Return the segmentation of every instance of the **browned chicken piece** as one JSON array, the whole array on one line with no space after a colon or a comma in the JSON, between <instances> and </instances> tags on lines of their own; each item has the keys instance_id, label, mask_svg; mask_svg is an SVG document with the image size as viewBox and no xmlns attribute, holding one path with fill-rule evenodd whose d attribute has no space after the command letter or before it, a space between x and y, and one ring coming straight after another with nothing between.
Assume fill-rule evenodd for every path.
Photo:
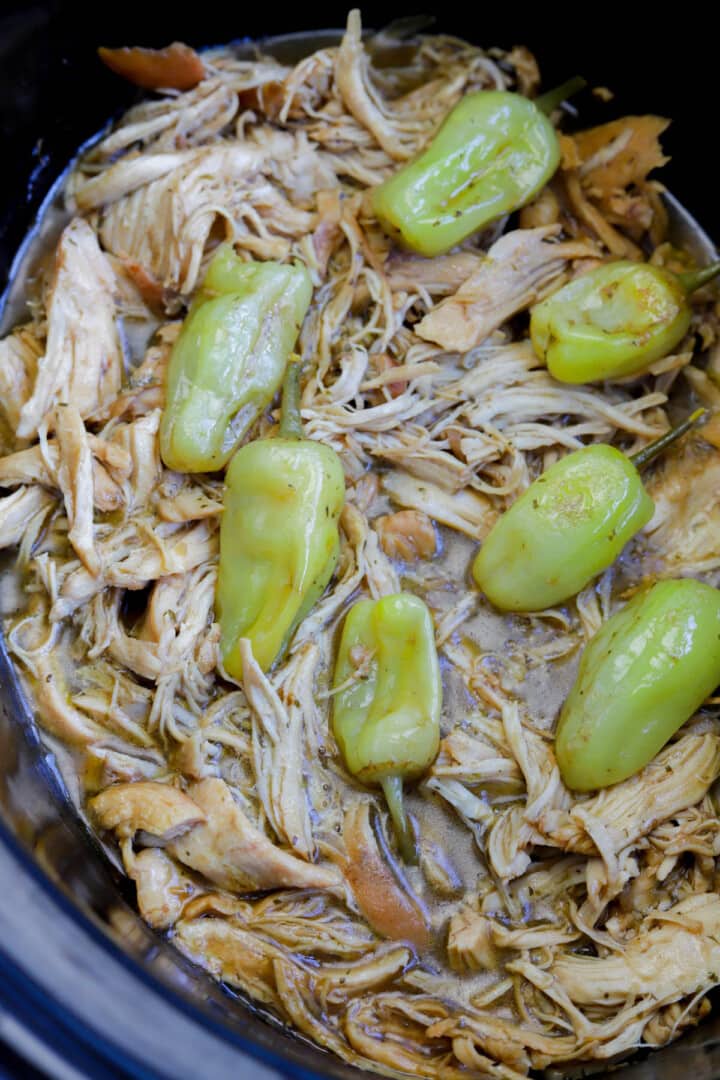
<instances>
[{"instance_id":1,"label":"browned chicken piece","mask_svg":"<svg viewBox=\"0 0 720 1080\"><path fill-rule=\"evenodd\" d=\"M658 137L669 127L670 120L657 116L645 115L623 117L605 124L563 138L573 142L576 158L571 164L578 168L583 187L596 196L609 196L632 185L642 183L650 172L670 161L663 153Z\"/></svg>"},{"instance_id":2,"label":"browned chicken piece","mask_svg":"<svg viewBox=\"0 0 720 1080\"><path fill-rule=\"evenodd\" d=\"M451 917L448 929L447 951L451 967L457 971L493 971L498 967L499 959L498 950L493 940L492 930L493 924L491 919L481 914L467 904Z\"/></svg>"},{"instance_id":3,"label":"browned chicken piece","mask_svg":"<svg viewBox=\"0 0 720 1080\"><path fill-rule=\"evenodd\" d=\"M610 254L618 258L637 260L642 259L642 251L630 238L612 224L599 205L592 201L583 188L577 172L570 172L564 176L564 184L570 219L576 221L600 241Z\"/></svg>"},{"instance_id":4,"label":"browned chicken piece","mask_svg":"<svg viewBox=\"0 0 720 1080\"><path fill-rule=\"evenodd\" d=\"M415 328L420 337L438 344L447 351L465 352L479 344L511 317L539 299L552 283L560 278L572 260L586 258L593 254L593 249L584 241L564 241L548 242L559 235L560 226L547 226L542 228L517 230L504 236L493 245L479 267L460 287L456 293L433 308Z\"/></svg>"},{"instance_id":5,"label":"browned chicken piece","mask_svg":"<svg viewBox=\"0 0 720 1080\"><path fill-rule=\"evenodd\" d=\"M482 256L471 252L461 252L429 258L423 258L406 254L393 254L385 264L385 272L392 288L398 290L416 291L420 285L432 296L445 296L453 293L479 269L483 262Z\"/></svg>"},{"instance_id":6,"label":"browned chicken piece","mask_svg":"<svg viewBox=\"0 0 720 1080\"><path fill-rule=\"evenodd\" d=\"M103 414L119 392L122 376L122 352L115 319L115 279L110 263L100 248L96 234L86 221L77 217L64 230L57 249L54 276L47 303L48 325L45 353L39 360L32 395L23 405L17 429L18 438L30 438L35 436L41 423L49 418L53 408L60 403L72 404L84 419Z\"/></svg>"},{"instance_id":7,"label":"browned chicken piece","mask_svg":"<svg viewBox=\"0 0 720 1080\"><path fill-rule=\"evenodd\" d=\"M431 519L422 511L414 510L403 510L390 515L383 515L373 521L373 527L377 533L382 549L388 557L408 561L415 561L419 559L430 559L435 555L437 548L437 536Z\"/></svg>"},{"instance_id":8,"label":"browned chicken piece","mask_svg":"<svg viewBox=\"0 0 720 1080\"><path fill-rule=\"evenodd\" d=\"M280 1006L273 971L273 959L283 953L277 947L258 937L233 921L216 918L201 918L181 921L177 924L174 942L186 956L210 970L213 975L251 995L253 999L267 1005Z\"/></svg>"},{"instance_id":9,"label":"browned chicken piece","mask_svg":"<svg viewBox=\"0 0 720 1080\"><path fill-rule=\"evenodd\" d=\"M221 779L209 778L190 785L189 794L202 810L206 823L192 831L169 847L169 853L223 888L244 892L281 887L300 888L334 888L340 884L340 874L330 869L306 863L276 846L253 825L235 801L228 786Z\"/></svg>"},{"instance_id":10,"label":"browned chicken piece","mask_svg":"<svg viewBox=\"0 0 720 1080\"><path fill-rule=\"evenodd\" d=\"M647 181L647 174L670 160L663 155L659 138L670 122L662 117L648 115L624 117L570 136L562 135L560 140L563 153L562 170L555 185L565 196L568 208L563 222L575 233L579 224L585 227L616 257L640 259L645 256L638 244L648 232L655 247L662 240L667 224L667 216L654 181Z\"/></svg>"},{"instance_id":11,"label":"browned chicken piece","mask_svg":"<svg viewBox=\"0 0 720 1080\"><path fill-rule=\"evenodd\" d=\"M358 801L345 812L344 837L347 855L346 874L357 903L365 919L378 934L394 940L407 940L418 948L426 947L430 940L430 929L427 912L418 897L410 891L406 883L401 883L381 853L370 819L370 804L366 801Z\"/></svg>"},{"instance_id":12,"label":"browned chicken piece","mask_svg":"<svg viewBox=\"0 0 720 1080\"><path fill-rule=\"evenodd\" d=\"M129 876L135 881L138 907L141 915L149 925L155 929L164 930L174 925L182 914L184 906L192 897L197 889L189 879L183 875L175 862L162 850L155 848L147 848L134 857L128 869Z\"/></svg>"},{"instance_id":13,"label":"browned chicken piece","mask_svg":"<svg viewBox=\"0 0 720 1080\"><path fill-rule=\"evenodd\" d=\"M68 539L89 573L96 575L101 569L95 546L93 524L94 510L93 470L91 453L85 425L78 411L73 405L59 405L55 410L54 419L58 451L58 484L63 495L69 527Z\"/></svg>"},{"instance_id":14,"label":"browned chicken piece","mask_svg":"<svg viewBox=\"0 0 720 1080\"><path fill-rule=\"evenodd\" d=\"M201 807L187 795L174 786L153 781L141 781L136 783L121 783L112 786L90 800L88 806L99 826L108 831L115 830L119 837L131 837L140 831L148 834L162 843L167 844L199 823L205 822L206 817Z\"/></svg>"},{"instance_id":15,"label":"browned chicken piece","mask_svg":"<svg viewBox=\"0 0 720 1080\"><path fill-rule=\"evenodd\" d=\"M340 224L342 217L342 209L339 189L330 189L325 191L319 191L317 195L317 207L318 223L312 235L313 248L316 256L318 273L322 277L326 276L329 260L340 245L344 236Z\"/></svg>"},{"instance_id":16,"label":"browned chicken piece","mask_svg":"<svg viewBox=\"0 0 720 1080\"><path fill-rule=\"evenodd\" d=\"M180 42L174 42L162 49L153 49L137 47L111 48L101 47L97 51L100 58L112 71L138 86L151 90L162 89L188 90L196 86L205 76L204 64L195 50Z\"/></svg>"}]
</instances>

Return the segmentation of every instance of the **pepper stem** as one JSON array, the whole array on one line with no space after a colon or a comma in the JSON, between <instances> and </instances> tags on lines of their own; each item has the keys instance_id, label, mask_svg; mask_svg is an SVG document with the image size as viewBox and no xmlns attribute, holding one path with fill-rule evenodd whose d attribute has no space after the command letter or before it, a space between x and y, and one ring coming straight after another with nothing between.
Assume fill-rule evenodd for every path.
<instances>
[{"instance_id":1,"label":"pepper stem","mask_svg":"<svg viewBox=\"0 0 720 1080\"><path fill-rule=\"evenodd\" d=\"M289 359L283 383L280 429L280 436L290 438L303 438L303 433L300 402L300 387L301 361L299 356L293 353Z\"/></svg>"},{"instance_id":2,"label":"pepper stem","mask_svg":"<svg viewBox=\"0 0 720 1080\"><path fill-rule=\"evenodd\" d=\"M403 780L399 775L387 776L380 782L386 799L393 824L396 838L402 857L406 863L415 865L418 861L418 857L415 836L404 807L403 796Z\"/></svg>"},{"instance_id":3,"label":"pepper stem","mask_svg":"<svg viewBox=\"0 0 720 1080\"><path fill-rule=\"evenodd\" d=\"M549 115L567 99L583 89L587 84L587 80L580 76L575 76L562 84L558 87L545 93L534 100L534 104L544 113Z\"/></svg>"},{"instance_id":4,"label":"pepper stem","mask_svg":"<svg viewBox=\"0 0 720 1080\"><path fill-rule=\"evenodd\" d=\"M720 274L720 259L706 267L699 270L678 274L677 276L683 289L686 293L690 294L697 290Z\"/></svg>"},{"instance_id":5,"label":"pepper stem","mask_svg":"<svg viewBox=\"0 0 720 1080\"><path fill-rule=\"evenodd\" d=\"M707 410L701 407L694 411L689 417L665 434L649 444L641 450L629 458L639 471L666 450L665 449L676 441L692 428L696 426L700 419L706 415Z\"/></svg>"}]
</instances>

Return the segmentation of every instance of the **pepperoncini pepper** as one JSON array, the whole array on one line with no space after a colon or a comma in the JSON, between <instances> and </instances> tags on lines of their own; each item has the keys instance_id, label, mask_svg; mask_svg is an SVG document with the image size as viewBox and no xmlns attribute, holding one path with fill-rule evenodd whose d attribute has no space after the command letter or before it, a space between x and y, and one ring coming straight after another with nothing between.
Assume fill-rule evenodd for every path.
<instances>
[{"instance_id":1,"label":"pepperoncini pepper","mask_svg":"<svg viewBox=\"0 0 720 1080\"><path fill-rule=\"evenodd\" d=\"M216 471L226 464L239 441L279 389L292 350L311 299L312 287L307 270L300 263L291 266L270 262L243 262L228 243L217 250L172 351L167 380L167 399L160 432L162 458L169 468L185 472Z\"/></svg>"},{"instance_id":2,"label":"pepperoncini pepper","mask_svg":"<svg viewBox=\"0 0 720 1080\"><path fill-rule=\"evenodd\" d=\"M344 503L344 475L339 456L329 447L303 437L299 405L300 363L292 360L285 377L280 436L253 441L236 452L227 471L223 516L221 521L217 600L223 660L226 671L237 680L243 676L239 644L240 638L250 639L255 660L266 671L284 650L297 626L323 593L335 569L339 550L338 519Z\"/></svg>"},{"instance_id":3,"label":"pepperoncini pepper","mask_svg":"<svg viewBox=\"0 0 720 1080\"><path fill-rule=\"evenodd\" d=\"M373 191L373 210L385 230L411 249L427 257L442 254L490 222L525 205L535 197L557 169L561 157L558 139L547 113L586 83L576 78L534 102L517 93L501 91L480 91L466 96L451 110L427 149Z\"/></svg>"},{"instance_id":4,"label":"pepperoncini pepper","mask_svg":"<svg viewBox=\"0 0 720 1080\"><path fill-rule=\"evenodd\" d=\"M627 542L653 517L654 503L645 490L638 469L649 462L696 423L705 410L700 410L630 459L615 448L605 444L593 444L565 456L544 472L497 521L477 555L471 571L477 584L497 609L509 611L539 611L564 601L574 595L617 558Z\"/></svg>"},{"instance_id":5,"label":"pepperoncini pepper","mask_svg":"<svg viewBox=\"0 0 720 1080\"><path fill-rule=\"evenodd\" d=\"M720 272L720 261L699 272L677 275L657 266L627 261L618 261L603 265L572 280L531 310L530 335L536 353L557 380L575 384L615 378L643 372L678 345L690 326L692 312L687 296Z\"/></svg>"},{"instance_id":6,"label":"pepperoncini pepper","mask_svg":"<svg viewBox=\"0 0 720 1080\"><path fill-rule=\"evenodd\" d=\"M414 837L403 806L403 781L415 779L427 770L438 752L440 735L441 681L431 616L425 603L413 594L401 593L375 600L363 600L353 605L344 623L334 675L333 730L349 772L365 784L379 783L383 788L403 857L409 862L417 862Z\"/></svg>"},{"instance_id":7,"label":"pepperoncini pepper","mask_svg":"<svg viewBox=\"0 0 720 1080\"><path fill-rule=\"evenodd\" d=\"M563 705L556 737L556 755L564 782L573 790L586 791L620 782L643 768L697 709L720 682L720 590L691 579L661 581L636 596L605 623L585 648L574 687Z\"/></svg>"}]
</instances>

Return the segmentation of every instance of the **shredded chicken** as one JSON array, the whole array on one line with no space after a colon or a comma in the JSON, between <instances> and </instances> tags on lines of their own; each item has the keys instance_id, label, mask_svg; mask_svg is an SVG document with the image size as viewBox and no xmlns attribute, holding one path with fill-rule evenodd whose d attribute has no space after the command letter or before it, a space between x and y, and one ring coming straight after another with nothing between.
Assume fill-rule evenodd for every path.
<instances>
[{"instance_id":1,"label":"shredded chicken","mask_svg":"<svg viewBox=\"0 0 720 1080\"><path fill-rule=\"evenodd\" d=\"M648 997L666 1004L702 989L707 990L718 983L720 958L720 901L716 895L701 895L691 897L669 909L649 915L634 938L626 944L621 954L602 958L569 956L558 958L549 971L572 1001L581 1004L618 1005L630 998Z\"/></svg>"},{"instance_id":2,"label":"shredded chicken","mask_svg":"<svg viewBox=\"0 0 720 1080\"><path fill-rule=\"evenodd\" d=\"M52 408L58 404L72 404L84 418L100 416L119 393L122 375L122 353L116 324L114 275L106 255L101 251L96 234L86 221L76 218L64 230L57 249L54 279L47 302L47 335L44 355L37 360L37 370L31 395L22 406L17 427L18 438L30 438L36 435L42 422L49 419Z\"/></svg>"},{"instance_id":3,"label":"shredded chicken","mask_svg":"<svg viewBox=\"0 0 720 1080\"><path fill-rule=\"evenodd\" d=\"M294 207L262 174L263 166L284 166L299 149L295 139L277 133L270 145L270 162L260 137L254 146L231 143L119 162L97 178L88 181L76 195L82 209L104 205L101 236L105 249L144 268L163 288L187 294L194 290L209 236L218 221L223 223L227 235L257 255L269 258L282 258L289 252L289 237L298 237L309 231L313 218L305 211ZM269 210L275 220L271 230L262 225L262 216Z\"/></svg>"},{"instance_id":4,"label":"shredded chicken","mask_svg":"<svg viewBox=\"0 0 720 1080\"><path fill-rule=\"evenodd\" d=\"M178 789L169 785L148 781L135 783L114 785L92 799L89 805L101 828L116 831L119 836L131 836L140 831L147 833L161 843L167 843L206 818L201 806Z\"/></svg>"},{"instance_id":5,"label":"shredded chicken","mask_svg":"<svg viewBox=\"0 0 720 1080\"><path fill-rule=\"evenodd\" d=\"M720 518L720 496L718 490L720 475L720 452L700 439L693 439L670 456L659 466L650 479L648 489L655 502L655 514L646 528L650 550L662 559L667 575L707 573L720 567L720 545L718 541L718 522Z\"/></svg>"},{"instance_id":6,"label":"shredded chicken","mask_svg":"<svg viewBox=\"0 0 720 1080\"><path fill-rule=\"evenodd\" d=\"M37 372L38 362L43 353L42 344L35 335L32 326L20 328L0 342L0 409L5 420L7 431L3 432L3 440L10 448L17 440L17 431L23 407L31 395Z\"/></svg>"},{"instance_id":7,"label":"shredded chicken","mask_svg":"<svg viewBox=\"0 0 720 1080\"><path fill-rule=\"evenodd\" d=\"M534 229L521 229L507 234L495 243L478 269L467 278L453 296L443 301L424 317L416 329L420 337L438 344L445 350L465 352L484 341L494 331L514 315L539 299L564 271L572 260L586 259L594 254L592 248L580 242L558 242L559 226L553 225Z\"/></svg>"},{"instance_id":8,"label":"shredded chicken","mask_svg":"<svg viewBox=\"0 0 720 1080\"><path fill-rule=\"evenodd\" d=\"M180 861L224 888L241 891L283 887L310 888L329 888L337 886L340 877L329 868L309 865L277 847L252 824L235 802L227 785L222 780L210 778L190 786L189 793L193 800L201 809L206 823L183 837L169 849Z\"/></svg>"},{"instance_id":9,"label":"shredded chicken","mask_svg":"<svg viewBox=\"0 0 720 1080\"><path fill-rule=\"evenodd\" d=\"M192 882L183 878L175 863L164 851L154 848L147 848L134 857L128 869L129 876L135 881L138 907L141 915L153 929L164 930L174 925L181 915L186 902L191 899L195 890Z\"/></svg>"},{"instance_id":10,"label":"shredded chicken","mask_svg":"<svg viewBox=\"0 0 720 1080\"><path fill-rule=\"evenodd\" d=\"M101 569L95 547L93 527L94 503L92 458L86 430L79 412L71 405L61 405L55 410L54 421L59 454L58 483L64 499L69 528L68 539L89 573L96 576Z\"/></svg>"},{"instance_id":11,"label":"shredded chicken","mask_svg":"<svg viewBox=\"0 0 720 1080\"><path fill-rule=\"evenodd\" d=\"M713 696L640 773L606 790L582 795L565 789L554 753L554 724L586 643L639 586L660 577L696 576L720 582L720 310L710 287L694 295L691 331L675 352L633 379L577 387L555 381L534 353L523 311L571 278L618 256L691 270L691 254L677 249L654 170L664 164L661 117L631 116L559 138L563 161L510 231L504 217L435 259L399 250L374 217L371 190L427 147L453 104L480 89L540 92L539 66L525 47L487 51L405 21L369 35L353 10L344 36L292 65L236 48L110 51L116 69L154 90L79 157L63 190L68 217L52 258L36 259L22 323L0 340L0 605L5 639L44 733L71 750L88 820L119 853L143 918L189 958L349 1064L387 1074L446 1080L521 1080L530 1071L591 1068L670 1041L705 1014L720 968L720 905L718 901L720 724ZM224 473L181 475L163 464L159 439L172 351L216 246L225 239L246 260L300 261L314 288L295 348L302 358L301 408L305 434L338 452L347 482L336 572L271 669L262 671L244 640L242 681L232 685L224 672L215 598ZM613 566L560 608L527 616L502 614L476 589L469 571L479 543L527 486L562 455L600 441L632 455L684 413L688 393L713 414L643 475L656 514ZM404 803L419 846L417 866L399 859L383 793L349 774L333 733L334 661L342 621L353 602L404 591L422 596L431 611L444 682L440 749L428 772L405 783ZM275 433L276 400L246 435L251 440Z\"/></svg>"}]
</instances>

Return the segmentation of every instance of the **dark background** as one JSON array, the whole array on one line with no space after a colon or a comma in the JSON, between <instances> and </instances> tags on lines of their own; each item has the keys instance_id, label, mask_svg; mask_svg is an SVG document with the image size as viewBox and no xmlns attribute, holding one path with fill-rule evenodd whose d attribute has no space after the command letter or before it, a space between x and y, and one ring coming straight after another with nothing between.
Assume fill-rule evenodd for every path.
<instances>
[{"instance_id":1,"label":"dark background","mask_svg":"<svg viewBox=\"0 0 720 1080\"><path fill-rule=\"evenodd\" d=\"M43 194L78 146L135 97L135 90L106 71L94 55L97 45L139 44L161 46L176 38L197 46L302 29L340 26L347 10L343 4L296 3L288 7L283 2L169 5L151 0L87 4L51 0L47 3L0 3L0 290L11 259ZM580 72L593 85L607 85L617 93L614 102L603 106L587 93L578 98L583 126L630 112L652 111L672 118L674 122L663 143L673 159L662 178L720 242L720 207L717 152L720 128L716 76L720 64L715 32L701 14L702 8L646 4L514 4L509 1L431 4L418 0L413 4L363 4L364 25L380 27L396 16L424 11L436 15L436 28L463 36L483 46L525 43L539 56L546 88Z\"/></svg>"}]
</instances>

